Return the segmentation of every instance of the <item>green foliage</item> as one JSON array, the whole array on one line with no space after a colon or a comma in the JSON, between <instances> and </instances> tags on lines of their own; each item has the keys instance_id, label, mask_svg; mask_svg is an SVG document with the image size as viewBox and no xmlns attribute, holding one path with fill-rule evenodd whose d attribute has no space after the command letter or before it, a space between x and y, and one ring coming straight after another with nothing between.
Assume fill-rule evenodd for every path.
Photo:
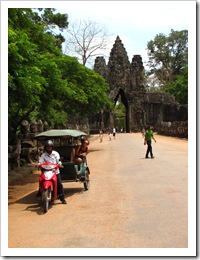
<instances>
[{"instance_id":1,"label":"green foliage","mask_svg":"<svg viewBox=\"0 0 200 260\"><path fill-rule=\"evenodd\" d=\"M175 80L170 84L166 87L166 92L168 92L173 95L174 95L176 100L181 104L188 104L188 69L187 66L184 70L182 75L177 75Z\"/></svg>"},{"instance_id":2,"label":"green foliage","mask_svg":"<svg viewBox=\"0 0 200 260\"><path fill-rule=\"evenodd\" d=\"M53 125L59 123L66 123L69 114L72 115L80 114L85 116L90 113L94 113L102 109L110 107L110 103L107 94L108 86L103 78L99 75L78 63L77 59L64 55L61 50L62 37L56 34L51 30L57 26L61 30L68 25L67 19L67 15L53 14L54 9L40 9L40 14L30 9L9 9L8 42L8 57L9 61L8 78L8 97L9 107L8 111L9 127L9 131L16 132L23 120L37 120L39 119L48 121Z\"/></svg>"},{"instance_id":3,"label":"green foliage","mask_svg":"<svg viewBox=\"0 0 200 260\"><path fill-rule=\"evenodd\" d=\"M53 13L57 10L53 8L46 8L44 9L42 8L37 9L40 11L40 15L37 16L37 13L35 13L36 17L43 23L44 23L47 29L48 30L56 28L58 26L61 31L63 31L63 29L67 29L69 23L68 22L68 16L67 14Z\"/></svg>"},{"instance_id":4,"label":"green foliage","mask_svg":"<svg viewBox=\"0 0 200 260\"><path fill-rule=\"evenodd\" d=\"M31 113L40 102L39 95L42 89L42 84L44 83L44 79L41 75L40 69L38 65L37 56L37 46L30 42L28 35L22 30L19 31L15 30L9 26L8 33L9 40L8 51L9 66L8 73L8 92L9 106L8 111L9 127L16 129L18 124L24 119L25 119L27 115Z\"/></svg>"},{"instance_id":5,"label":"green foliage","mask_svg":"<svg viewBox=\"0 0 200 260\"><path fill-rule=\"evenodd\" d=\"M159 89L169 92L176 97L177 100L183 102L183 101L187 103L187 86L186 86L188 79L187 69L188 63L188 30L176 31L172 30L168 37L163 34L159 34L152 40L148 42L147 47L149 59L148 65L151 70L146 74L150 75L154 75L157 79L159 83Z\"/></svg>"},{"instance_id":6,"label":"green foliage","mask_svg":"<svg viewBox=\"0 0 200 260\"><path fill-rule=\"evenodd\" d=\"M95 113L99 111L104 108L110 108L111 106L107 93L108 91L108 86L103 77L93 71L89 69L84 66L80 65L76 59L71 57L65 56L60 62L59 66L63 68L62 70L63 74L62 73L62 78L67 78L65 90L67 95L67 102L65 102L65 109L68 113L75 114L78 112L81 115L88 115L92 112ZM62 96L65 98L65 95Z\"/></svg>"}]
</instances>

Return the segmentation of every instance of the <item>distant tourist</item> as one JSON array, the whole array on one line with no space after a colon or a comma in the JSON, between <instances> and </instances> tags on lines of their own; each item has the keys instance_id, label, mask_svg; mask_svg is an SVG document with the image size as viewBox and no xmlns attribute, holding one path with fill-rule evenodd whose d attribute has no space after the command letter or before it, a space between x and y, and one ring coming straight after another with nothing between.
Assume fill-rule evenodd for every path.
<instances>
[{"instance_id":1,"label":"distant tourist","mask_svg":"<svg viewBox=\"0 0 200 260\"><path fill-rule=\"evenodd\" d=\"M144 126L141 131L143 139L144 137L145 139L145 131L146 133Z\"/></svg>"},{"instance_id":2,"label":"distant tourist","mask_svg":"<svg viewBox=\"0 0 200 260\"><path fill-rule=\"evenodd\" d=\"M108 134L109 140L110 141L112 140L111 136L112 138L112 134L109 130Z\"/></svg>"},{"instance_id":3,"label":"distant tourist","mask_svg":"<svg viewBox=\"0 0 200 260\"><path fill-rule=\"evenodd\" d=\"M113 138L115 141L116 132L116 128L113 128Z\"/></svg>"},{"instance_id":4,"label":"distant tourist","mask_svg":"<svg viewBox=\"0 0 200 260\"><path fill-rule=\"evenodd\" d=\"M100 143L103 142L103 131L101 129L99 132L99 141Z\"/></svg>"}]
</instances>

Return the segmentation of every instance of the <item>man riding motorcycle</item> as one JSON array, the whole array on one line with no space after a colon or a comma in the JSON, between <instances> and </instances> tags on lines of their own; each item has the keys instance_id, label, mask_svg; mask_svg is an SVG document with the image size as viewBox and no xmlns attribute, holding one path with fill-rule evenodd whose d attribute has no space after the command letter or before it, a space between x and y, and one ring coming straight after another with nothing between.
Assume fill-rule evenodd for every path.
<instances>
[{"instance_id":1,"label":"man riding motorcycle","mask_svg":"<svg viewBox=\"0 0 200 260\"><path fill-rule=\"evenodd\" d=\"M59 164L59 168L64 168L61 161L60 160L60 156L58 152L54 150L53 149L54 145L52 141L51 140L47 140L49 141L46 141L44 148L45 151L41 156L39 160L39 164L35 165L37 166L45 162L50 162L55 164ZM63 204L67 204L66 199L65 201L64 194L63 185L62 183L59 169L57 169L56 172L58 188L58 197L62 203ZM37 196L37 197L41 196L40 191L38 191Z\"/></svg>"}]
</instances>

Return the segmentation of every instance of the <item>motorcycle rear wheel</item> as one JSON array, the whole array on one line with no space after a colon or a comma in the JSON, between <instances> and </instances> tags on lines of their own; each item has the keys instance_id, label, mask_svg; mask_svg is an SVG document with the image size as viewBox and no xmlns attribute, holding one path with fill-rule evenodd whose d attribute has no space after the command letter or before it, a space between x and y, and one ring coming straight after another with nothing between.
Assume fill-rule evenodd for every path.
<instances>
[{"instance_id":1,"label":"motorcycle rear wheel","mask_svg":"<svg viewBox=\"0 0 200 260\"><path fill-rule=\"evenodd\" d=\"M43 209L44 213L47 213L48 212L49 204L50 200L51 202L51 191L50 189L46 189L44 190L43 191L42 197L43 203Z\"/></svg>"}]
</instances>

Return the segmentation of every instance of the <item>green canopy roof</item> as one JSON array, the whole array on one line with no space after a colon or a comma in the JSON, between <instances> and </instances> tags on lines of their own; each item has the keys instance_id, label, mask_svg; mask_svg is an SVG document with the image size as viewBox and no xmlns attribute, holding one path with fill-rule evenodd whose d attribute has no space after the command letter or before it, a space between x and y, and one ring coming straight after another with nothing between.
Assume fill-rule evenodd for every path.
<instances>
[{"instance_id":1,"label":"green canopy roof","mask_svg":"<svg viewBox=\"0 0 200 260\"><path fill-rule=\"evenodd\" d=\"M34 138L39 139L49 138L58 137L63 137L67 138L74 137L84 136L87 135L87 134L83 132L78 130L64 129L52 129L44 132L42 132L34 137Z\"/></svg>"}]
</instances>

